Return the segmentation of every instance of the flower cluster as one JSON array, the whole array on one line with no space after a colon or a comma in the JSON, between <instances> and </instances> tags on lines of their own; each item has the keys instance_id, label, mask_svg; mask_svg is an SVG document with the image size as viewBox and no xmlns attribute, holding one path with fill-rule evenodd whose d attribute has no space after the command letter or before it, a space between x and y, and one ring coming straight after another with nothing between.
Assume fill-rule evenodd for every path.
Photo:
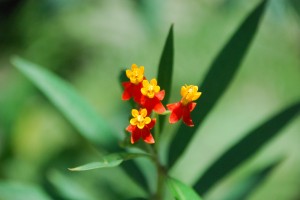
<instances>
[{"instance_id":1,"label":"flower cluster","mask_svg":"<svg viewBox=\"0 0 300 200\"><path fill-rule=\"evenodd\" d=\"M135 64L132 64L131 69L126 70L126 76L128 77L129 81L122 83L124 90L122 96L122 100L129 100L132 98L137 105L138 105L140 109L132 109L131 113L133 118L130 121L130 123L126 130L131 133L131 142L132 144L136 142L142 138L146 143L153 144L155 141L150 131L155 125L156 119L151 119L150 115L153 111L159 114L163 114L167 111L161 101L163 100L165 95L165 91L161 89L157 83L157 79L151 79L149 82L144 75L144 66L139 67ZM174 123L182 118L184 123L189 126L194 126L193 122L190 116L190 114L197 104L194 101L200 97L201 93L202 92L198 92L198 87L193 85L186 85L181 87L181 93L182 99L176 103L168 104L167 107L171 112L169 120L170 123Z\"/></svg>"}]
</instances>

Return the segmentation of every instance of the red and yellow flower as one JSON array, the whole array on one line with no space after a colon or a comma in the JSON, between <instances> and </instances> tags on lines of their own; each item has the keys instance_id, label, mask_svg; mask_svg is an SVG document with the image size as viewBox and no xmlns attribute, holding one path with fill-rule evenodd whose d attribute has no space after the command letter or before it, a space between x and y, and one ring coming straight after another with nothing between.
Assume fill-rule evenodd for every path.
<instances>
[{"instance_id":1,"label":"red and yellow flower","mask_svg":"<svg viewBox=\"0 0 300 200\"><path fill-rule=\"evenodd\" d=\"M153 137L150 131L154 126L156 121L155 119L151 119L151 118L147 116L147 109L144 108L139 111L135 109L132 109L132 113L131 111L133 117L130 121L130 125L126 128L127 131L131 133L131 142L132 144L136 142L140 139L142 138L146 143L152 144L155 142Z\"/></svg>"},{"instance_id":2,"label":"red and yellow flower","mask_svg":"<svg viewBox=\"0 0 300 200\"><path fill-rule=\"evenodd\" d=\"M152 79L150 82L147 80L143 80L142 85L141 92L142 94L140 103L142 106L142 107L146 108L149 115L151 114L152 110L160 114L165 112L166 110L162 103L161 102L163 99L165 95L165 91L164 90L160 90L160 86L157 85L157 81L156 79Z\"/></svg>"},{"instance_id":3,"label":"red and yellow flower","mask_svg":"<svg viewBox=\"0 0 300 200\"><path fill-rule=\"evenodd\" d=\"M126 82L123 82L122 84L124 88L124 91L122 95L122 100L128 100L131 98L133 98L138 104L140 101L141 95L142 81L145 79L144 74L144 66L142 66L138 67L136 64L132 64L131 69L126 70L126 75L130 81Z\"/></svg>"},{"instance_id":4,"label":"red and yellow flower","mask_svg":"<svg viewBox=\"0 0 300 200\"><path fill-rule=\"evenodd\" d=\"M193 110L195 108L196 104L194 101L198 99L201 95L201 92L198 92L198 87L193 85L186 85L181 87L181 94L182 98L180 102L175 103L171 104L168 104L167 107L171 112L171 114L169 120L170 123L175 123L182 118L183 122L187 125L192 127L194 124L191 118L190 114Z\"/></svg>"},{"instance_id":5,"label":"red and yellow flower","mask_svg":"<svg viewBox=\"0 0 300 200\"><path fill-rule=\"evenodd\" d=\"M130 81L126 82L123 82L124 91L122 95L122 100L128 100L132 98L136 102L139 109L132 109L131 113L133 118L131 118L130 123L126 130L131 133L131 142L132 144L136 142L140 139L142 139L147 143L152 144L155 142L153 137L150 131L154 126L156 122L156 119L152 119L149 117L153 110L159 114L163 114L166 110L161 102L164 98L165 94L165 91L161 89L159 85L157 85L157 80L155 79L150 80L150 82L145 78L144 73L144 67L142 66L138 67L136 64L132 64L131 69L126 70L126 75ZM186 85L181 87L181 95L182 97L180 101L172 104L168 104L167 107L171 112L169 119L169 123L175 123L182 118L184 123L189 126L194 126L190 113L192 112L196 105L195 101L201 96L201 92L198 92L198 87L193 85Z\"/></svg>"}]
</instances>

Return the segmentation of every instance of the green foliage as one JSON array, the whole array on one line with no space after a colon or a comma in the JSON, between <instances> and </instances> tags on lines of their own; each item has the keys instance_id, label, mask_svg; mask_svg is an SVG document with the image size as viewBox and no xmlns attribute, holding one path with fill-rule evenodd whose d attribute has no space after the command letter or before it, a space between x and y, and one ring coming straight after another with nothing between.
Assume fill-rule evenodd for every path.
<instances>
[{"instance_id":1,"label":"green foliage","mask_svg":"<svg viewBox=\"0 0 300 200\"><path fill-rule=\"evenodd\" d=\"M70 84L42 67L18 57L12 59L13 65L20 71L38 88L87 141L98 147L106 153L110 153L97 161L69 169L71 171L83 171L121 166L136 183L147 191L149 197L160 199L164 196L165 180L174 198L179 200L200 199L225 177L260 151L287 125L300 113L300 101L285 108L248 132L243 138L228 149L205 170L201 177L197 179L193 187L186 185L179 180L169 177L169 170L189 147L190 142L197 132L199 127L215 107L230 86L242 63L255 37L268 2L267 0L263 0L244 20L212 62L203 81L199 85L199 89L203 94L197 102L198 105L191 114L195 127L191 128L182 123L171 139L169 150L165 147L168 166L163 166L161 156L164 152L158 152L157 146L146 146L142 143L135 146L148 153L113 153L125 150L119 146L119 140L115 128L108 125L107 119L95 111L75 90ZM166 93L163 103L168 104L172 83L174 60L174 35L173 26L171 24L160 59L157 78L160 86ZM276 161L256 171L223 196L224 199L245 199L264 181L281 161ZM71 181L67 176L54 171L48 174L48 178L52 185L61 197L68 199L95 199L94 195L80 185ZM17 184L3 181L0 185L0 199L20 199L24 196L30 199L49 199L48 195L40 188L34 185ZM166 116L171 113L167 111L161 115L155 128L155 134L157 141L155 145L159 144L157 135L162 131ZM138 159L138 166L132 159L145 157L153 161L153 166L148 167ZM118 79L122 82L127 81L124 70ZM154 165L157 171L157 177L151 170ZM186 163L186 171L191 163ZM123 143L129 143L128 137ZM145 174L150 174L146 181ZM156 192L152 187L156 184ZM115 187L112 192L118 191ZM124 148L130 147L124 144ZM129 152L141 152L133 150ZM144 197L134 199L145 199Z\"/></svg>"},{"instance_id":2,"label":"green foliage","mask_svg":"<svg viewBox=\"0 0 300 200\"><path fill-rule=\"evenodd\" d=\"M15 57L12 61L14 65L38 87L72 124L73 126L77 128L80 133L93 144L102 146L109 150L115 150L117 142L117 140L114 136L113 130L108 126L103 117L100 117L87 103L73 88L73 87L53 74L43 68L21 58Z\"/></svg>"},{"instance_id":3,"label":"green foliage","mask_svg":"<svg viewBox=\"0 0 300 200\"><path fill-rule=\"evenodd\" d=\"M269 177L270 173L272 173L281 162L283 160L276 160L276 161L261 168L262 169L257 170L248 176L237 184L232 187L231 189L227 190L223 197L223 200L236 200L245 199L256 189Z\"/></svg>"},{"instance_id":4,"label":"green foliage","mask_svg":"<svg viewBox=\"0 0 300 200\"><path fill-rule=\"evenodd\" d=\"M78 182L71 180L73 179L68 178L68 176L61 173L57 171L50 171L52 172L48 173L48 178L52 185L59 194L63 199L67 199L82 200L80 199L91 200L96 199L90 192L86 190L86 188L81 186Z\"/></svg>"},{"instance_id":5,"label":"green foliage","mask_svg":"<svg viewBox=\"0 0 300 200\"><path fill-rule=\"evenodd\" d=\"M157 80L161 88L165 90L166 92L163 102L164 104L168 103L169 100L172 83L173 66L174 58L174 44L173 24L170 28L164 47L160 60L158 70Z\"/></svg>"},{"instance_id":6,"label":"green foliage","mask_svg":"<svg viewBox=\"0 0 300 200\"><path fill-rule=\"evenodd\" d=\"M124 152L126 153L117 153L105 156L100 160L102 161L90 163L77 167L73 168L69 168L69 170L74 171L83 171L101 168L104 168L115 167L119 165L124 161L131 159L133 159L139 157L148 157L150 156L146 154L132 153L128 153Z\"/></svg>"},{"instance_id":7,"label":"green foliage","mask_svg":"<svg viewBox=\"0 0 300 200\"><path fill-rule=\"evenodd\" d=\"M207 191L222 178L232 171L241 164L248 159L257 152L268 142L272 139L299 113L300 109L300 102L295 104L284 109L277 114L273 116L262 124L253 130L248 133L245 137L230 148L220 156L220 158L215 161L195 184L194 188L201 194L203 194Z\"/></svg>"},{"instance_id":8,"label":"green foliage","mask_svg":"<svg viewBox=\"0 0 300 200\"><path fill-rule=\"evenodd\" d=\"M186 185L180 181L170 177L167 179L168 185L173 195L176 200L192 200L190 199L197 200L201 200L201 199L194 190L190 187Z\"/></svg>"},{"instance_id":9,"label":"green foliage","mask_svg":"<svg viewBox=\"0 0 300 200\"><path fill-rule=\"evenodd\" d=\"M23 200L27 199L36 200L49 200L51 199L39 186L35 185L31 185L27 183L26 184L22 184L17 182L5 181L1 181L0 184L0 199L6 200L4 199L15 200Z\"/></svg>"},{"instance_id":10,"label":"green foliage","mask_svg":"<svg viewBox=\"0 0 300 200\"><path fill-rule=\"evenodd\" d=\"M119 150L118 141L112 129L108 125L104 118L99 116L75 90L72 86L55 75L39 66L36 65L19 57L15 57L12 61L14 65L46 95L49 99L62 113L79 132L85 138L93 144L97 146L104 147L107 151L114 152ZM128 173L140 184L146 188L148 187L145 179L142 173L138 168L134 162L129 162L123 166L124 170Z\"/></svg>"},{"instance_id":11,"label":"green foliage","mask_svg":"<svg viewBox=\"0 0 300 200\"><path fill-rule=\"evenodd\" d=\"M257 31L259 24L264 12L267 2L268 1L264 0L255 9L245 20L217 56L214 60L210 68L203 81L199 86L200 90L203 94L197 103L202 106L197 106L191 115L195 123L195 127L191 129L182 124L176 133L174 138L172 140L169 151L169 166L172 167L176 161L182 154L195 134L197 129L218 101L229 86L239 68L242 61L246 54Z\"/></svg>"},{"instance_id":12,"label":"green foliage","mask_svg":"<svg viewBox=\"0 0 300 200\"><path fill-rule=\"evenodd\" d=\"M168 103L170 97L170 93L172 84L172 80L174 56L174 42L173 25L171 25L166 41L164 47L160 60L158 71L157 79L160 86L160 87L166 91L165 96L162 102L165 104ZM159 125L160 133L163 129L164 121L165 121L165 117L161 116L159 116Z\"/></svg>"}]
</instances>

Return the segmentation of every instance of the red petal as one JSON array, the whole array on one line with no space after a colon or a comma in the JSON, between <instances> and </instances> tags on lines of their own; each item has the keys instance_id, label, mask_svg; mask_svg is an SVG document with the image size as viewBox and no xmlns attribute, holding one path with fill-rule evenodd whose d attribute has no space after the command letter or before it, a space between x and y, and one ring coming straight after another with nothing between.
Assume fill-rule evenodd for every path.
<instances>
[{"instance_id":1,"label":"red petal","mask_svg":"<svg viewBox=\"0 0 300 200\"><path fill-rule=\"evenodd\" d=\"M169 104L166 105L169 110L171 111L179 107L180 105L181 107L181 103L179 102L175 102L177 103Z\"/></svg>"},{"instance_id":2,"label":"red petal","mask_svg":"<svg viewBox=\"0 0 300 200\"><path fill-rule=\"evenodd\" d=\"M147 143L153 144L155 142L153 136L152 136L148 127L146 127L141 130L141 135L144 141Z\"/></svg>"},{"instance_id":3,"label":"red petal","mask_svg":"<svg viewBox=\"0 0 300 200\"><path fill-rule=\"evenodd\" d=\"M138 141L141 137L142 136L141 129L136 128L132 133L131 136L131 143L133 144Z\"/></svg>"},{"instance_id":4,"label":"red petal","mask_svg":"<svg viewBox=\"0 0 300 200\"><path fill-rule=\"evenodd\" d=\"M126 90L125 89L122 95L122 100L129 100L131 97L130 93Z\"/></svg>"},{"instance_id":5,"label":"red petal","mask_svg":"<svg viewBox=\"0 0 300 200\"><path fill-rule=\"evenodd\" d=\"M140 89L141 91L142 84L140 83L136 85L131 83L132 82L123 82L122 84L124 88L124 91L122 95L122 100L128 100L132 97L134 98L135 102L140 103L141 94L142 96Z\"/></svg>"},{"instance_id":6,"label":"red petal","mask_svg":"<svg viewBox=\"0 0 300 200\"><path fill-rule=\"evenodd\" d=\"M192 102L188 104L189 111L192 112L194 109L197 103L193 102Z\"/></svg>"},{"instance_id":7,"label":"red petal","mask_svg":"<svg viewBox=\"0 0 300 200\"><path fill-rule=\"evenodd\" d=\"M143 140L147 143L151 144L155 143L155 141L151 133L146 136L142 138L144 139Z\"/></svg>"},{"instance_id":8,"label":"red petal","mask_svg":"<svg viewBox=\"0 0 300 200\"><path fill-rule=\"evenodd\" d=\"M183 112L182 107L180 103L175 103L177 104L170 104L166 106L172 111L172 112L169 118L169 123L175 123L179 120L181 119Z\"/></svg>"},{"instance_id":9,"label":"red petal","mask_svg":"<svg viewBox=\"0 0 300 200\"><path fill-rule=\"evenodd\" d=\"M154 111L160 114L164 113L166 110L162 103L159 101L155 104L155 105L153 109L154 109Z\"/></svg>"},{"instance_id":10,"label":"red petal","mask_svg":"<svg viewBox=\"0 0 300 200\"><path fill-rule=\"evenodd\" d=\"M146 126L151 130L153 128L156 122L156 121L155 117L154 119L151 119L151 122Z\"/></svg>"},{"instance_id":11,"label":"red petal","mask_svg":"<svg viewBox=\"0 0 300 200\"><path fill-rule=\"evenodd\" d=\"M126 88L130 86L131 84L131 82L122 82L123 87Z\"/></svg>"},{"instance_id":12,"label":"red petal","mask_svg":"<svg viewBox=\"0 0 300 200\"><path fill-rule=\"evenodd\" d=\"M154 97L158 97L156 98L161 101L162 99L163 101L165 94L165 92L166 91L162 90L154 95L156 96Z\"/></svg>"},{"instance_id":13,"label":"red petal","mask_svg":"<svg viewBox=\"0 0 300 200\"><path fill-rule=\"evenodd\" d=\"M126 129L128 132L132 133L136 128L137 127L130 124Z\"/></svg>"},{"instance_id":14,"label":"red petal","mask_svg":"<svg viewBox=\"0 0 300 200\"><path fill-rule=\"evenodd\" d=\"M187 125L191 127L195 126L194 125L192 120L190 116L190 114L189 107L187 106L185 106L183 110L183 122Z\"/></svg>"}]
</instances>

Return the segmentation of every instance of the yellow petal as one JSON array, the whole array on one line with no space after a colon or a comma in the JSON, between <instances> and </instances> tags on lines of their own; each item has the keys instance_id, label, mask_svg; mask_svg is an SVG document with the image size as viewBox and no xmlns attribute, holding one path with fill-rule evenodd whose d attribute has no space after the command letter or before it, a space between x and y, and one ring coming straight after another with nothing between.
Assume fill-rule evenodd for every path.
<instances>
[{"instance_id":1,"label":"yellow petal","mask_svg":"<svg viewBox=\"0 0 300 200\"><path fill-rule=\"evenodd\" d=\"M143 82L142 83L144 88L147 88L149 84L148 80L143 80Z\"/></svg>"},{"instance_id":2,"label":"yellow petal","mask_svg":"<svg viewBox=\"0 0 300 200\"><path fill-rule=\"evenodd\" d=\"M148 92L149 91L145 88L141 88L141 93L146 96Z\"/></svg>"},{"instance_id":3,"label":"yellow petal","mask_svg":"<svg viewBox=\"0 0 300 200\"><path fill-rule=\"evenodd\" d=\"M152 79L150 82L150 83L152 86L156 86L157 84L157 80L156 79Z\"/></svg>"},{"instance_id":4,"label":"yellow petal","mask_svg":"<svg viewBox=\"0 0 300 200\"><path fill-rule=\"evenodd\" d=\"M146 109L142 109L140 112L140 116L141 115L144 117L148 116L147 115L147 110Z\"/></svg>"},{"instance_id":5,"label":"yellow petal","mask_svg":"<svg viewBox=\"0 0 300 200\"><path fill-rule=\"evenodd\" d=\"M192 99L192 101L194 101L198 99L201 95L202 93L201 92L197 92L197 94L196 92Z\"/></svg>"},{"instance_id":6,"label":"yellow petal","mask_svg":"<svg viewBox=\"0 0 300 200\"><path fill-rule=\"evenodd\" d=\"M137 117L139 114L138 110L134 109L132 109L132 113L131 111L133 117Z\"/></svg>"},{"instance_id":7,"label":"yellow petal","mask_svg":"<svg viewBox=\"0 0 300 200\"><path fill-rule=\"evenodd\" d=\"M196 92L198 91L198 86L193 86L193 91Z\"/></svg>"},{"instance_id":8,"label":"yellow petal","mask_svg":"<svg viewBox=\"0 0 300 200\"><path fill-rule=\"evenodd\" d=\"M144 73L144 66L140 66L139 70L141 70L138 72L141 72L139 73L143 75Z\"/></svg>"},{"instance_id":9,"label":"yellow petal","mask_svg":"<svg viewBox=\"0 0 300 200\"><path fill-rule=\"evenodd\" d=\"M144 120L144 121L145 124L149 124L151 122L151 118L150 117L146 117Z\"/></svg>"},{"instance_id":10,"label":"yellow petal","mask_svg":"<svg viewBox=\"0 0 300 200\"><path fill-rule=\"evenodd\" d=\"M137 126L139 129L143 129L144 127L144 123L138 123Z\"/></svg>"},{"instance_id":11,"label":"yellow petal","mask_svg":"<svg viewBox=\"0 0 300 200\"><path fill-rule=\"evenodd\" d=\"M149 98L153 98L155 93L152 91L150 93L149 91L147 95Z\"/></svg>"},{"instance_id":12,"label":"yellow petal","mask_svg":"<svg viewBox=\"0 0 300 200\"><path fill-rule=\"evenodd\" d=\"M132 75L132 71L130 70L126 70L126 75L129 79Z\"/></svg>"},{"instance_id":13,"label":"yellow petal","mask_svg":"<svg viewBox=\"0 0 300 200\"><path fill-rule=\"evenodd\" d=\"M143 75L139 76L138 76L136 80L137 80L138 84L139 83L143 80Z\"/></svg>"},{"instance_id":14,"label":"yellow petal","mask_svg":"<svg viewBox=\"0 0 300 200\"><path fill-rule=\"evenodd\" d=\"M130 121L131 126L132 125L136 125L137 123L137 122L136 118L132 118Z\"/></svg>"},{"instance_id":15,"label":"yellow petal","mask_svg":"<svg viewBox=\"0 0 300 200\"><path fill-rule=\"evenodd\" d=\"M186 86L182 86L181 89L181 95L182 97L186 96L187 92L187 87Z\"/></svg>"},{"instance_id":16,"label":"yellow petal","mask_svg":"<svg viewBox=\"0 0 300 200\"><path fill-rule=\"evenodd\" d=\"M160 86L154 86L154 92L157 93L160 91Z\"/></svg>"},{"instance_id":17,"label":"yellow petal","mask_svg":"<svg viewBox=\"0 0 300 200\"><path fill-rule=\"evenodd\" d=\"M131 68L132 70L133 71L139 67L135 64L132 64Z\"/></svg>"}]
</instances>

